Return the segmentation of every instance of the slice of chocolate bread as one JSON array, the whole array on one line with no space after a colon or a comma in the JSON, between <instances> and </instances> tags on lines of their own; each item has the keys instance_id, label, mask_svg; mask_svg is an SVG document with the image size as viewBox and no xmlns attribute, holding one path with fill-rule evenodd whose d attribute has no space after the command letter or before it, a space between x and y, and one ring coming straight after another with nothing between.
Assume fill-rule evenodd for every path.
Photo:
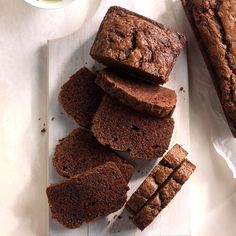
<instances>
[{"instance_id":1,"label":"slice of chocolate bread","mask_svg":"<svg viewBox=\"0 0 236 236\"><path fill-rule=\"evenodd\" d=\"M67 82L63 85L59 94L59 101L62 105L67 114L71 116L78 124L85 127L89 127L92 119L101 101L103 96L103 91L94 83L95 77L96 79L96 74L87 69L88 68L83 67L73 75L70 78Z\"/></svg>"},{"instance_id":2,"label":"slice of chocolate bread","mask_svg":"<svg viewBox=\"0 0 236 236\"><path fill-rule=\"evenodd\" d=\"M53 157L53 164L59 174L66 177L71 177L84 171L105 163L111 161L115 163L122 173L128 182L133 174L134 168L129 162L121 158L115 153L111 150L101 145L89 132L79 128L77 128L71 132L68 136L61 140L59 144L56 147L55 153Z\"/></svg>"},{"instance_id":3,"label":"slice of chocolate bread","mask_svg":"<svg viewBox=\"0 0 236 236\"><path fill-rule=\"evenodd\" d=\"M153 195L176 169L183 162L187 155L187 153L180 145L176 144L168 151L168 152L163 158L153 169L149 175L132 195L126 204L126 209L132 213L133 214L137 214L138 212Z\"/></svg>"},{"instance_id":4,"label":"slice of chocolate bread","mask_svg":"<svg viewBox=\"0 0 236 236\"><path fill-rule=\"evenodd\" d=\"M130 76L126 74L122 73L109 69L105 69L99 72L95 82L107 93L112 96L116 98L121 102L138 111L146 113L161 118L170 115L173 111L176 105L176 95L175 91L167 88L156 85L151 85L144 82L135 80Z\"/></svg>"},{"instance_id":5,"label":"slice of chocolate bread","mask_svg":"<svg viewBox=\"0 0 236 236\"><path fill-rule=\"evenodd\" d=\"M196 168L194 164L193 164L188 160L186 159L180 166L163 184L160 189L158 189L156 193L149 199L143 207L132 219L134 223L140 230L144 230L156 217L169 203L175 196L181 188L184 183L188 180L190 176Z\"/></svg>"},{"instance_id":6,"label":"slice of chocolate bread","mask_svg":"<svg viewBox=\"0 0 236 236\"><path fill-rule=\"evenodd\" d=\"M113 162L109 162L97 167L84 172L65 181L58 184L54 184L49 186L46 191L50 209L51 209L52 217L67 228L77 228L84 222L88 222L100 216L105 216L120 209L126 201L128 189L127 182L117 166Z\"/></svg>"},{"instance_id":7,"label":"slice of chocolate bread","mask_svg":"<svg viewBox=\"0 0 236 236\"><path fill-rule=\"evenodd\" d=\"M118 151L127 151L132 158L151 159L161 157L168 148L171 138L174 126L174 122L173 118L158 119L138 112L133 110L114 99L106 95L103 99L96 113L92 122L91 129L92 132L98 141L102 144Z\"/></svg>"}]
</instances>

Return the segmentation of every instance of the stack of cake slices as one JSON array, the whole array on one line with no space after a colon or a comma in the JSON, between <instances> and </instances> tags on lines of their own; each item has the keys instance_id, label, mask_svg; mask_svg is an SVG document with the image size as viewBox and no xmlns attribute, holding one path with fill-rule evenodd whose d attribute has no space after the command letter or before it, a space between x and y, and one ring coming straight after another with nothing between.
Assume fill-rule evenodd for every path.
<instances>
[{"instance_id":1,"label":"stack of cake slices","mask_svg":"<svg viewBox=\"0 0 236 236\"><path fill-rule=\"evenodd\" d=\"M53 164L57 172L68 179L60 183L50 185L46 191L53 218L57 219L60 223L69 228L75 228L98 217L107 215L121 208L125 203L127 208L132 214L133 222L142 230L153 221L158 214L172 199L194 170L195 166L185 158L188 153L177 144L167 153L126 203L128 184L135 169L131 163L118 155L115 151L122 151L128 153L133 162L137 159L149 160L162 157L164 153L168 150L174 127L174 121L172 117L177 101L176 92L160 85L167 81L172 68L186 41L183 35L175 31L171 30L152 20L120 7L110 7L107 12L101 24L91 49L90 54L94 59L108 67L95 73L84 67L78 71L63 85L59 94L59 101L67 114L71 116L79 126L57 144L53 159Z\"/></svg>"}]
</instances>

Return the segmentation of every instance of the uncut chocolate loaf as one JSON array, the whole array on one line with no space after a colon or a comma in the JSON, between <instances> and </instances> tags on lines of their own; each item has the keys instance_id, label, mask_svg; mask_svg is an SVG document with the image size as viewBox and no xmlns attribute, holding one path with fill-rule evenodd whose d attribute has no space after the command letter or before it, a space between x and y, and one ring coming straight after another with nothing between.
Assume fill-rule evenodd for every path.
<instances>
[{"instance_id":1,"label":"uncut chocolate loaf","mask_svg":"<svg viewBox=\"0 0 236 236\"><path fill-rule=\"evenodd\" d=\"M133 74L137 74L139 78L143 79L152 83L158 83L162 84L166 82L172 68L186 41L185 36L175 31L171 30L156 22L148 18L120 7L114 6L109 8L101 24L94 42L91 49L90 54L95 60L108 66L115 67L122 69Z\"/></svg>"},{"instance_id":2,"label":"uncut chocolate loaf","mask_svg":"<svg viewBox=\"0 0 236 236\"><path fill-rule=\"evenodd\" d=\"M67 228L77 228L84 222L88 222L100 216L105 216L120 209L125 204L128 189L127 182L117 166L112 162L108 162L104 164L84 172L60 183L51 185L46 190L49 206L51 210L52 217Z\"/></svg>"},{"instance_id":3,"label":"uncut chocolate loaf","mask_svg":"<svg viewBox=\"0 0 236 236\"><path fill-rule=\"evenodd\" d=\"M71 177L82 172L108 162L114 162L120 170L124 176L128 183L134 171L134 167L129 162L124 159L120 157L113 151L101 145L89 132L79 128L77 128L70 133L67 137L63 138L57 146L53 158L53 164L58 173L63 176L67 177Z\"/></svg>"},{"instance_id":4,"label":"uncut chocolate loaf","mask_svg":"<svg viewBox=\"0 0 236 236\"><path fill-rule=\"evenodd\" d=\"M236 17L236 2L232 0L182 0L185 11L194 32L214 83L226 117L234 137L236 137L236 23L235 25Z\"/></svg>"},{"instance_id":5,"label":"uncut chocolate loaf","mask_svg":"<svg viewBox=\"0 0 236 236\"><path fill-rule=\"evenodd\" d=\"M92 121L91 130L96 139L103 145L118 151L127 151L131 157L136 158L144 159L146 160L161 157L168 148L172 135L174 127L174 120L170 116L164 119L160 119L140 113L128 107L107 95L103 99Z\"/></svg>"},{"instance_id":6,"label":"uncut chocolate loaf","mask_svg":"<svg viewBox=\"0 0 236 236\"><path fill-rule=\"evenodd\" d=\"M156 117L161 118L172 114L174 109L176 105L177 100L175 91L167 88L156 85L152 85L141 81L133 80L132 76L109 69L104 69L98 73L95 83L100 86L103 90L111 96L117 99L121 102L138 111L146 113Z\"/></svg>"},{"instance_id":7,"label":"uncut chocolate loaf","mask_svg":"<svg viewBox=\"0 0 236 236\"><path fill-rule=\"evenodd\" d=\"M161 186L167 179L175 170L183 162L187 155L187 152L179 145L177 144L172 147L159 163L154 168L149 175L132 195L126 204L126 209L133 214L137 214L145 204Z\"/></svg>"},{"instance_id":8,"label":"uncut chocolate loaf","mask_svg":"<svg viewBox=\"0 0 236 236\"><path fill-rule=\"evenodd\" d=\"M70 79L63 85L59 94L59 101L62 105L67 114L71 116L78 124L85 127L89 127L92 119L102 99L103 95L103 91L94 83L96 76L96 74L92 72L85 67L83 67L70 77Z\"/></svg>"}]
</instances>

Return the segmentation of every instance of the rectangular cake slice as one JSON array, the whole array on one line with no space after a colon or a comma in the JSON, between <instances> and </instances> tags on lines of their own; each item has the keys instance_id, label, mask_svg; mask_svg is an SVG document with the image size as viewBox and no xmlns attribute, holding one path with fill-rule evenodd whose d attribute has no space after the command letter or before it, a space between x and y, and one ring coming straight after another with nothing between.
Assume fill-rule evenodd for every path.
<instances>
[{"instance_id":1,"label":"rectangular cake slice","mask_svg":"<svg viewBox=\"0 0 236 236\"><path fill-rule=\"evenodd\" d=\"M162 119L158 119L154 117L140 113L130 108L116 100L106 95L103 99L92 121L91 130L96 139L103 145L118 151L127 151L130 155L132 157L146 160L161 157L168 148L172 135L174 126L174 122L173 118L169 117Z\"/></svg>"},{"instance_id":2,"label":"rectangular cake slice","mask_svg":"<svg viewBox=\"0 0 236 236\"><path fill-rule=\"evenodd\" d=\"M69 115L81 126L86 127L90 127L91 122L94 115L102 99L103 95L103 91L94 83L96 76L97 75L85 67L83 67L74 74L70 78L61 88L59 95L59 101L68 115Z\"/></svg>"},{"instance_id":3,"label":"rectangular cake slice","mask_svg":"<svg viewBox=\"0 0 236 236\"><path fill-rule=\"evenodd\" d=\"M124 159L120 157L114 152L110 149L102 145L93 137L91 133L81 128L77 128L72 131L67 137L63 138L57 146L53 158L53 164L58 173L63 176L67 177L71 177L85 171L107 162L114 162L120 170L128 183L134 171L134 167L129 162Z\"/></svg>"},{"instance_id":4,"label":"rectangular cake slice","mask_svg":"<svg viewBox=\"0 0 236 236\"><path fill-rule=\"evenodd\" d=\"M94 42L91 49L90 54L93 58L99 62L112 67L116 67L132 73L138 74L141 78L153 83L158 83L162 84L166 82L172 68L186 41L185 36L158 23L150 19L120 7L114 6L109 8L101 24Z\"/></svg>"},{"instance_id":5,"label":"rectangular cake slice","mask_svg":"<svg viewBox=\"0 0 236 236\"><path fill-rule=\"evenodd\" d=\"M138 212L153 195L158 189L175 170L184 160L187 155L187 152L179 145L177 144L172 147L159 163L153 169L149 175L132 195L126 204L126 209L130 211L133 214L137 214Z\"/></svg>"},{"instance_id":6,"label":"rectangular cake slice","mask_svg":"<svg viewBox=\"0 0 236 236\"><path fill-rule=\"evenodd\" d=\"M161 118L168 116L172 114L176 105L177 100L175 91L158 85L152 85L145 82L136 80L130 75L124 73L109 69L104 69L98 73L98 75L95 81L103 90L111 96L117 99L121 102L138 111L149 114L156 117Z\"/></svg>"},{"instance_id":7,"label":"rectangular cake slice","mask_svg":"<svg viewBox=\"0 0 236 236\"><path fill-rule=\"evenodd\" d=\"M186 159L174 173L167 179L163 185L146 203L143 207L138 213L134 215L132 219L134 223L140 230L144 230L156 217L170 202L175 196L181 188L184 183L188 180L190 176L196 168L194 164L193 164L188 160Z\"/></svg>"},{"instance_id":8,"label":"rectangular cake slice","mask_svg":"<svg viewBox=\"0 0 236 236\"><path fill-rule=\"evenodd\" d=\"M83 222L89 222L98 217L107 215L120 209L125 204L128 189L127 182L117 166L112 162L108 162L104 164L84 172L60 183L51 185L46 190L49 205L53 218L63 225L68 228L79 228Z\"/></svg>"}]
</instances>

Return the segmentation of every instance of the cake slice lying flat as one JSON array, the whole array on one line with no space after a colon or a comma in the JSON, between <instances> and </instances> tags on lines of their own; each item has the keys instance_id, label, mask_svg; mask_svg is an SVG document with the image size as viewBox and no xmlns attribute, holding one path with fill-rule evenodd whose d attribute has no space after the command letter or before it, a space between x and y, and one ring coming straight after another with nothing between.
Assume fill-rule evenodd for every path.
<instances>
[{"instance_id":1,"label":"cake slice lying flat","mask_svg":"<svg viewBox=\"0 0 236 236\"><path fill-rule=\"evenodd\" d=\"M58 184L50 185L46 191L48 198L49 205L53 218L63 225L68 228L77 228L84 222L88 222L100 216L105 216L120 209L126 201L128 188L127 183L123 175L118 168L112 161L82 173Z\"/></svg>"},{"instance_id":2,"label":"cake slice lying flat","mask_svg":"<svg viewBox=\"0 0 236 236\"><path fill-rule=\"evenodd\" d=\"M171 115L176 105L176 95L175 91L167 88L156 85L151 85L144 82L135 80L130 76L123 73L119 73L116 71L109 69L105 69L100 71L96 79L96 84L100 86L103 90L111 96L116 98L121 102L138 111L142 112L161 118L166 116Z\"/></svg>"},{"instance_id":3,"label":"cake slice lying flat","mask_svg":"<svg viewBox=\"0 0 236 236\"><path fill-rule=\"evenodd\" d=\"M126 204L126 209L130 211L133 214L137 214L145 204L155 193L162 185L167 179L178 167L183 162L187 155L187 153L182 147L177 144L172 147L159 163L153 169L149 175L132 195Z\"/></svg>"},{"instance_id":4,"label":"cake slice lying flat","mask_svg":"<svg viewBox=\"0 0 236 236\"><path fill-rule=\"evenodd\" d=\"M126 106L114 99L108 96L105 96L102 101L92 121L91 130L93 134L100 143L115 150L122 151L127 151L132 158L151 159L161 157L168 148L171 138L174 126L174 122L173 118L158 119L138 112Z\"/></svg>"},{"instance_id":5,"label":"cake slice lying flat","mask_svg":"<svg viewBox=\"0 0 236 236\"><path fill-rule=\"evenodd\" d=\"M163 184L161 188L157 190L157 191L146 203L137 214L134 215L133 219L132 219L134 223L140 230L144 230L156 217L170 202L175 196L181 188L184 183L188 180L191 174L192 174L196 167L190 161L186 159L180 166Z\"/></svg>"},{"instance_id":6,"label":"cake slice lying flat","mask_svg":"<svg viewBox=\"0 0 236 236\"><path fill-rule=\"evenodd\" d=\"M114 162L120 170L128 182L133 174L134 168L129 162L120 157L115 153L111 150L101 145L89 132L79 128L77 128L71 132L68 136L61 140L57 146L53 158L53 164L59 174L66 177L71 177L81 172L95 167L110 161Z\"/></svg>"},{"instance_id":7,"label":"cake slice lying flat","mask_svg":"<svg viewBox=\"0 0 236 236\"><path fill-rule=\"evenodd\" d=\"M73 75L70 78L67 82L63 85L59 94L59 101L62 105L67 114L71 116L78 124L85 127L89 127L92 119L101 101L103 96L103 91L94 83L95 77L96 79L96 74L87 69L88 68L83 67Z\"/></svg>"}]
</instances>

